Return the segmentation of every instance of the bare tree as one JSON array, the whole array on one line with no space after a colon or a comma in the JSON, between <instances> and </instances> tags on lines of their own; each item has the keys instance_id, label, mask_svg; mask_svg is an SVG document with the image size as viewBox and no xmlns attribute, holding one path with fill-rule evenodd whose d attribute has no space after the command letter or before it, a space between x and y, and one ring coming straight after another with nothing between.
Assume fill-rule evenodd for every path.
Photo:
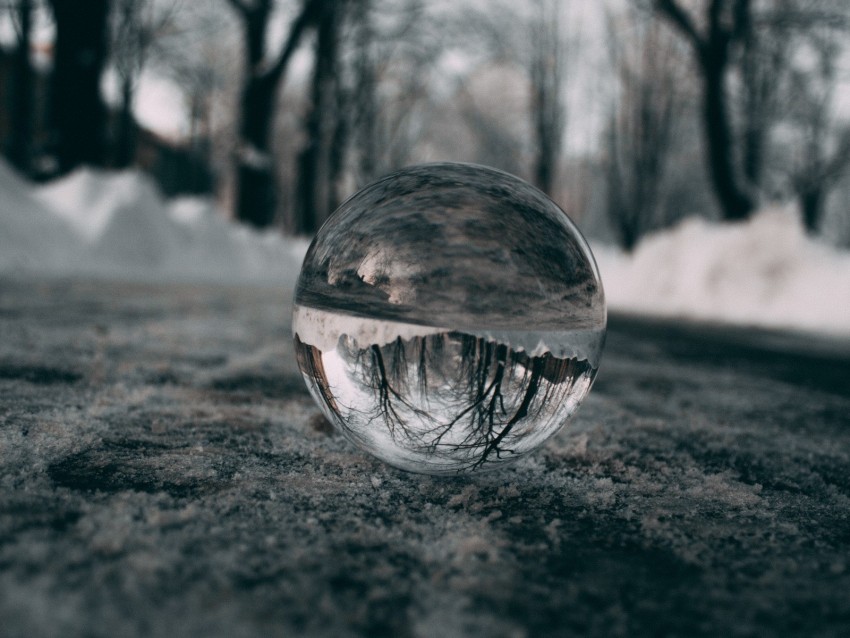
<instances>
[{"instance_id":1,"label":"bare tree","mask_svg":"<svg viewBox=\"0 0 850 638\"><path fill-rule=\"evenodd\" d=\"M793 49L789 42L788 33L775 18L788 9L784 5L796 0L768 0L762 2L761 15L754 16L742 39L736 66L738 83L740 158L743 179L751 193L759 194L764 190L765 170L771 132L781 116L782 98L787 78L787 72Z\"/></svg>"},{"instance_id":2,"label":"bare tree","mask_svg":"<svg viewBox=\"0 0 850 638\"><path fill-rule=\"evenodd\" d=\"M441 39L429 31L422 0L406 0L402 2L379 2L375 0L341 0L326 7L318 23L308 114L304 120L305 145L298 159L298 181L296 197L297 232L313 233L342 200L351 181L344 178L352 175L358 183L372 180L380 174L406 164L414 141L404 135L405 126L411 121L416 106L426 94L427 72L440 47Z\"/></svg>"},{"instance_id":3,"label":"bare tree","mask_svg":"<svg viewBox=\"0 0 850 638\"><path fill-rule=\"evenodd\" d=\"M149 64L161 74L172 79L183 95L188 121L188 145L199 163L214 167L216 175L230 175L235 146L235 118L238 114L238 96L240 76L240 66L234 51L238 51L240 41L236 16L207 3L182 3L171 4L170 21L151 46Z\"/></svg>"},{"instance_id":4,"label":"bare tree","mask_svg":"<svg viewBox=\"0 0 850 638\"><path fill-rule=\"evenodd\" d=\"M561 3L557 0L536 0L533 9L534 13L530 25L530 40L532 44L529 56L529 71L531 98L531 113L535 142L535 157L533 171L535 185L549 195L553 195L553 181L557 172L559 156L561 152L565 126L566 110L562 93L565 72L564 55L566 48L563 41Z\"/></svg>"},{"instance_id":5,"label":"bare tree","mask_svg":"<svg viewBox=\"0 0 850 638\"><path fill-rule=\"evenodd\" d=\"M548 353L536 357L511 349L508 345L459 332L398 340L388 344L345 347L337 350L351 372L350 379L363 394L374 398L368 409L340 406L335 399L326 374L320 350L296 338L296 352L300 363L316 390L334 411L341 409L346 418L341 424L350 437L361 438L365 423L370 429L381 428L401 446L417 452L437 464L462 470L479 468L495 461L513 456L530 433L526 419L542 418L552 406L563 405L577 386L586 382L593 374L589 362L573 358L557 358ZM421 405L441 406L439 410L423 411ZM457 356L447 356L448 350Z\"/></svg>"},{"instance_id":6,"label":"bare tree","mask_svg":"<svg viewBox=\"0 0 850 638\"><path fill-rule=\"evenodd\" d=\"M328 0L304 0L297 15L291 23L284 43L277 55L268 60L266 56L267 33L273 0L227 0L242 20L244 33L245 65L243 85L240 101L239 129L235 204L237 218L258 227L268 226L274 219L276 203L271 143L278 89L292 56L299 44L304 33L322 14L326 5L333 4Z\"/></svg>"},{"instance_id":7,"label":"bare tree","mask_svg":"<svg viewBox=\"0 0 850 638\"><path fill-rule=\"evenodd\" d=\"M458 89L451 97L448 112L458 112L465 128L472 137L473 143L461 142L456 152L463 152L466 159L516 174L526 174L533 181L533 174L529 169L537 155L533 129L529 116L529 94L526 70L508 59L501 63L497 61L485 61L482 65L467 72L458 84ZM450 130L448 135L453 146L457 144L455 132Z\"/></svg>"},{"instance_id":8,"label":"bare tree","mask_svg":"<svg viewBox=\"0 0 850 638\"><path fill-rule=\"evenodd\" d=\"M708 168L715 193L725 220L745 220L753 210L755 203L736 164L735 142L725 82L732 59L733 48L740 43L750 31L752 16L751 0L702 0L702 30L693 17L678 0L653 0L654 7L687 41L692 47L702 83L703 128L707 154Z\"/></svg>"},{"instance_id":9,"label":"bare tree","mask_svg":"<svg viewBox=\"0 0 850 638\"><path fill-rule=\"evenodd\" d=\"M798 131L800 139L792 145L793 164L790 171L791 186L798 200L805 228L813 235L819 230L827 195L850 167L850 124L839 124L834 120L833 107L837 76L836 61L840 53L841 45L835 34L826 31L812 32L809 39L813 46L816 62L813 69L795 70L792 75L791 92L791 122Z\"/></svg>"},{"instance_id":10,"label":"bare tree","mask_svg":"<svg viewBox=\"0 0 850 638\"><path fill-rule=\"evenodd\" d=\"M566 128L567 110L564 93L569 70L570 26L566 18L573 3L560 0L535 0L529 3L514 3L502 2L479 9L464 8L459 19L463 32L458 34L473 54L479 56L481 48L489 58L479 63L479 68L491 64L503 66L515 65L523 70L528 95L525 113L529 126L530 154L525 159L529 169L524 171L532 182L547 194L554 195ZM466 120L476 128L477 136L485 145L518 151L523 145L517 140L509 140L510 130L502 123L494 122L483 109L477 122L473 112L466 110ZM485 138L494 135L490 141Z\"/></svg>"},{"instance_id":11,"label":"bare tree","mask_svg":"<svg viewBox=\"0 0 850 638\"><path fill-rule=\"evenodd\" d=\"M437 58L444 50L446 38L439 21L427 13L425 0L406 0L399 2L380 0L359 0L352 4L351 27L347 42L352 54L350 76L352 161L354 180L359 184L370 182L381 174L399 168L413 159L415 146L419 139L422 111L430 106L429 76Z\"/></svg>"},{"instance_id":12,"label":"bare tree","mask_svg":"<svg viewBox=\"0 0 850 638\"><path fill-rule=\"evenodd\" d=\"M446 40L444 22L428 12L426 0L408 0L398 5L392 25L377 32L377 42L382 43L376 61L379 72L377 76L380 101L378 136L379 146L382 150L378 173L395 170L420 158L425 124L434 106L431 81L438 58L443 53Z\"/></svg>"},{"instance_id":13,"label":"bare tree","mask_svg":"<svg viewBox=\"0 0 850 638\"><path fill-rule=\"evenodd\" d=\"M120 86L120 101L118 122L114 153L114 164L119 167L129 166L133 162L135 154L137 126L133 114L133 103L139 78L146 63L149 53L157 38L170 28L176 6L173 2L161 9L151 0L114 0L112 36L110 46L111 60L117 74Z\"/></svg>"},{"instance_id":14,"label":"bare tree","mask_svg":"<svg viewBox=\"0 0 850 638\"><path fill-rule=\"evenodd\" d=\"M11 119L7 155L14 166L25 175L31 174L32 167L33 109L34 105L33 86L34 71L30 60L30 43L34 5L33 0L18 0L17 4L10 4L9 8L16 31L17 41L14 53L13 69L12 100L10 106Z\"/></svg>"},{"instance_id":15,"label":"bare tree","mask_svg":"<svg viewBox=\"0 0 850 638\"><path fill-rule=\"evenodd\" d=\"M346 130L346 120L343 114L344 104L342 82L340 75L340 34L345 16L346 2L339 1L325 4L318 19L315 46L315 59L311 85L311 103L305 122L306 143L298 158L298 177L296 203L297 233L314 234L321 222L335 209L338 202L336 183L342 167Z\"/></svg>"},{"instance_id":16,"label":"bare tree","mask_svg":"<svg viewBox=\"0 0 850 638\"><path fill-rule=\"evenodd\" d=\"M100 80L107 56L109 0L50 0L56 27L50 100L50 114L53 142L59 171L64 173L81 164L103 165L106 154L106 110L100 94Z\"/></svg>"},{"instance_id":17,"label":"bare tree","mask_svg":"<svg viewBox=\"0 0 850 638\"><path fill-rule=\"evenodd\" d=\"M667 163L673 139L674 129L682 114L686 81L676 44L655 22L641 23L638 14L632 12L628 17L626 44L617 44L625 38L618 34L613 19L609 21L611 47L619 83L619 90L615 109L607 130L607 207L608 217L624 249L631 251L641 236L657 222Z\"/></svg>"},{"instance_id":18,"label":"bare tree","mask_svg":"<svg viewBox=\"0 0 850 638\"><path fill-rule=\"evenodd\" d=\"M355 83L352 93L352 106L354 111L353 134L356 138L357 153L355 172L359 181L363 183L372 182L378 175L379 158L378 135L379 102L377 92L377 86L379 69L376 68L376 30L374 22L374 0L361 0L355 4L353 20L355 25L353 46Z\"/></svg>"}]
</instances>

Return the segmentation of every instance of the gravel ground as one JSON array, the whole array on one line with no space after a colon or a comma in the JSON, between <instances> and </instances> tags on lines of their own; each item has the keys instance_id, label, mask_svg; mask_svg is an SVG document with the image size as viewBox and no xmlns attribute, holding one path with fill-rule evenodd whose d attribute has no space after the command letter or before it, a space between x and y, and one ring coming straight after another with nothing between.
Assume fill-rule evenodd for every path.
<instances>
[{"instance_id":1,"label":"gravel ground","mask_svg":"<svg viewBox=\"0 0 850 638\"><path fill-rule=\"evenodd\" d=\"M289 291L277 289L8 280L0 282L0 636L440 636L850 636L850 356L847 345L775 334L636 321L614 317L596 386L572 424L535 456L503 469L471 477L439 479L399 472L367 457L335 433L314 407L295 367L289 333Z\"/></svg>"}]
</instances>

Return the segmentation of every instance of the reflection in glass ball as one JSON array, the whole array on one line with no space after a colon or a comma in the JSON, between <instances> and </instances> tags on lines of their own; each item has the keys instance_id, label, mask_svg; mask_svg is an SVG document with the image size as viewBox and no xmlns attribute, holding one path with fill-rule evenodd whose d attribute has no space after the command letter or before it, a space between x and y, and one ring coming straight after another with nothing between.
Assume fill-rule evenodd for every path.
<instances>
[{"instance_id":1,"label":"reflection in glass ball","mask_svg":"<svg viewBox=\"0 0 850 638\"><path fill-rule=\"evenodd\" d=\"M352 442L390 464L414 472L449 474L493 467L533 451L566 423L590 388L598 366L606 331L606 309L601 281L589 247L571 220L540 191L510 174L476 165L441 163L406 168L369 185L342 204L318 232L306 255L295 293L293 324L298 364L310 390L323 412Z\"/></svg>"}]
</instances>

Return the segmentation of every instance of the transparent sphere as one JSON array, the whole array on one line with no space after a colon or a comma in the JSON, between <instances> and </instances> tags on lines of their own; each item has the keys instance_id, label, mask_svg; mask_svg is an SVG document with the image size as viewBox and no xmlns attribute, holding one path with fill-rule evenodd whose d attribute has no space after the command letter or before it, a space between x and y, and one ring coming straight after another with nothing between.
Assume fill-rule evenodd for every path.
<instances>
[{"instance_id":1,"label":"transparent sphere","mask_svg":"<svg viewBox=\"0 0 850 638\"><path fill-rule=\"evenodd\" d=\"M475 165L442 163L405 168L366 187L340 206L319 231L305 257L295 293L293 328L298 364L312 395L327 417L355 444L399 469L434 474L449 474L493 467L518 458L540 446L567 422L591 387L598 366L607 326L603 287L589 246L567 215L539 190L504 172Z\"/></svg>"}]
</instances>

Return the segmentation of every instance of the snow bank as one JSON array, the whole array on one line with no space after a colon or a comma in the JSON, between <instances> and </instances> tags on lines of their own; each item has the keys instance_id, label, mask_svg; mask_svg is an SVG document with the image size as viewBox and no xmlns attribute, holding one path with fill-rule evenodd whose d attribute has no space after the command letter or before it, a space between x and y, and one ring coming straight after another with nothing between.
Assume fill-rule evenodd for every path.
<instances>
[{"instance_id":1,"label":"snow bank","mask_svg":"<svg viewBox=\"0 0 850 638\"><path fill-rule=\"evenodd\" d=\"M295 281L307 242L286 239L275 233L261 234L226 220L211 201L197 198L179 199L167 204L148 178L137 172L111 172L81 169L62 179L36 189L34 199L68 225L84 240L79 259L65 269L65 273L138 279L271 283L290 284Z\"/></svg>"},{"instance_id":2,"label":"snow bank","mask_svg":"<svg viewBox=\"0 0 850 638\"><path fill-rule=\"evenodd\" d=\"M718 224L695 218L686 220L675 228L646 237L631 256L605 246L594 246L610 309L617 311L820 332L850 337L850 255L815 241L806 236L793 210L768 209L742 224Z\"/></svg>"},{"instance_id":3,"label":"snow bank","mask_svg":"<svg viewBox=\"0 0 850 638\"><path fill-rule=\"evenodd\" d=\"M219 278L226 278L229 271L240 273L242 280L281 282L294 286L305 253L309 245L309 240L283 237L277 233L257 233L244 226L234 224L225 218L212 201L199 198L180 198L170 203L169 210L170 218L180 227L181 249L176 255L176 266L179 271L194 277L203 277L204 273L213 274Z\"/></svg>"},{"instance_id":4,"label":"snow bank","mask_svg":"<svg viewBox=\"0 0 850 638\"><path fill-rule=\"evenodd\" d=\"M67 223L55 215L32 194L27 184L12 171L4 162L0 161L0 273L22 271L53 272L70 268L78 261L82 253L82 240Z\"/></svg>"},{"instance_id":5,"label":"snow bank","mask_svg":"<svg viewBox=\"0 0 850 638\"><path fill-rule=\"evenodd\" d=\"M226 220L211 201L192 197L165 203L150 181L138 172L113 173L84 169L48 185L33 189L0 161L0 274L23 271L145 280L214 281L294 285L308 242L283 238L277 234L260 234ZM792 210L765 210L747 223L731 225L714 224L700 219L690 219L671 230L647 237L630 256L606 246L594 246L610 307L617 311L813 331L850 337L850 255L807 238Z\"/></svg>"}]
</instances>

